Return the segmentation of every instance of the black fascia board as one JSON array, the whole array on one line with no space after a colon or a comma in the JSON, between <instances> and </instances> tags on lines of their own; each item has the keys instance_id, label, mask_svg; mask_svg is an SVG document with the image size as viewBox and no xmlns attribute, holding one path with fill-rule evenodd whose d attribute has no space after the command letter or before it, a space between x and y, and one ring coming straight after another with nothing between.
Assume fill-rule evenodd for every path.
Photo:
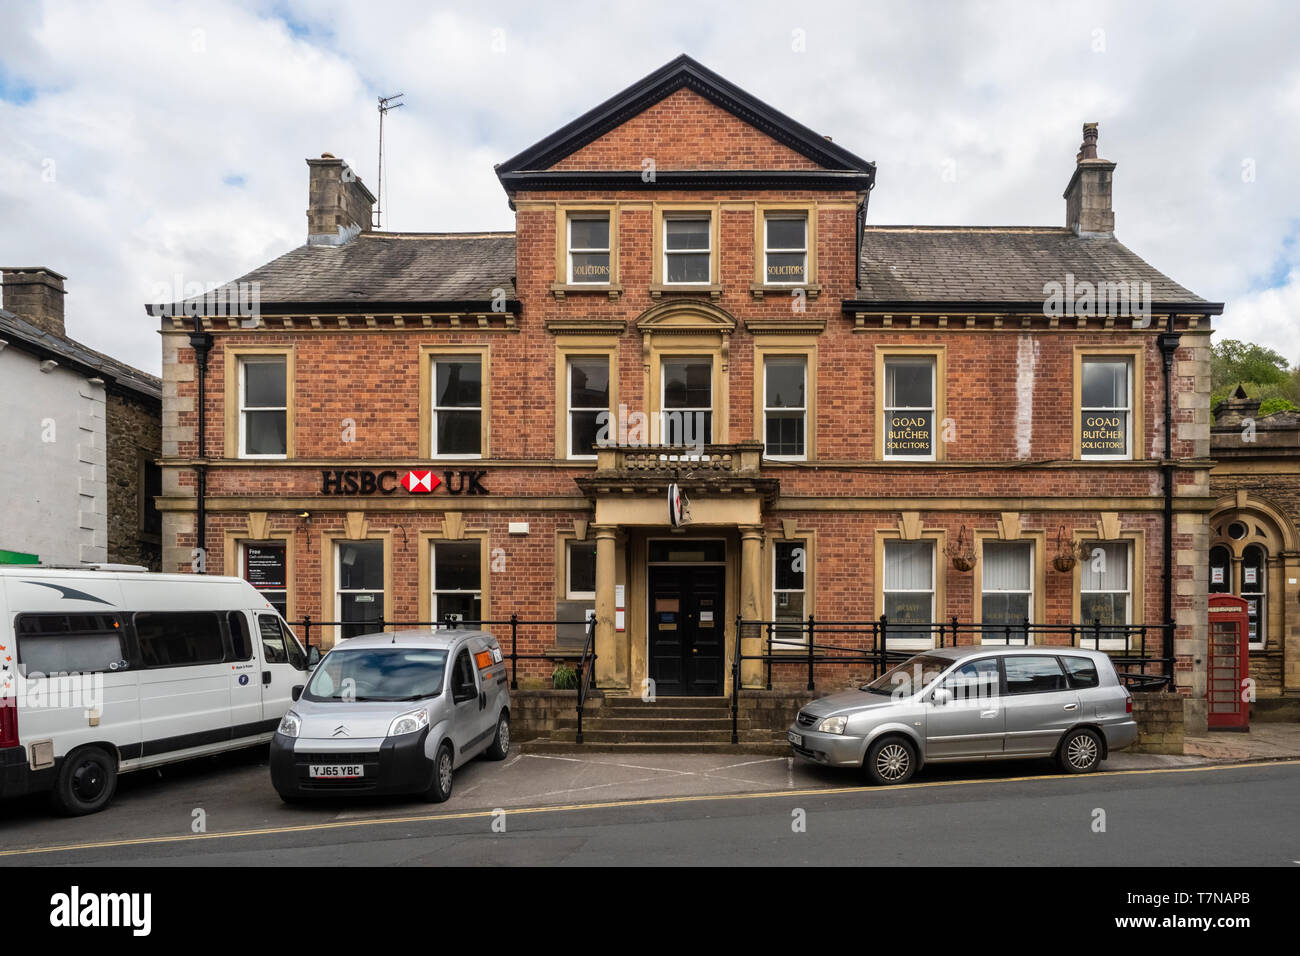
<instances>
[{"instance_id":1,"label":"black fascia board","mask_svg":"<svg viewBox=\"0 0 1300 956\"><path fill-rule=\"evenodd\" d=\"M873 299L847 299L842 301L843 313L888 311L893 312L937 312L950 314L962 312L1040 312L1043 308L1045 300L895 300ZM1218 315L1223 312L1224 303L1202 301L1184 302L1172 301L1153 301L1150 312L1164 314L1168 313Z\"/></svg>"},{"instance_id":2,"label":"black fascia board","mask_svg":"<svg viewBox=\"0 0 1300 956\"><path fill-rule=\"evenodd\" d=\"M497 174L507 192L526 191L568 190L585 188L639 190L694 188L792 188L867 191L874 185L875 167L865 170L741 170L657 171L649 182L640 171L568 171L526 170Z\"/></svg>"},{"instance_id":3,"label":"black fascia board","mask_svg":"<svg viewBox=\"0 0 1300 956\"><path fill-rule=\"evenodd\" d=\"M329 301L282 301L262 304L258 315L276 315L393 314L401 315L457 313L486 313L494 311L492 299L486 300L473 300ZM145 304L146 315L163 318L174 316L191 317L183 302L166 305ZM523 308L518 298L506 298L504 311L518 315ZM240 318L237 314L231 317Z\"/></svg>"}]
</instances>

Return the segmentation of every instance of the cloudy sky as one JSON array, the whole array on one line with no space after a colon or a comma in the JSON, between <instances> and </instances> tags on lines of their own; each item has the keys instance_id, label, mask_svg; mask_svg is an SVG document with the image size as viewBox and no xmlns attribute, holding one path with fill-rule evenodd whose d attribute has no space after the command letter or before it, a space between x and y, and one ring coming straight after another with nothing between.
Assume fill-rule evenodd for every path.
<instances>
[{"instance_id":1,"label":"cloudy sky","mask_svg":"<svg viewBox=\"0 0 1300 956\"><path fill-rule=\"evenodd\" d=\"M1118 163L1114 191L1117 236L1151 263L1203 297L1228 303L1217 336L1260 341L1300 363L1300 23L1289 3L698 3L453 3L315 0L78 3L0 0L0 265L46 265L68 276L68 334L155 373L160 345L142 306L162 283L227 281L304 242L308 157L327 151L345 157L372 188L376 179L377 95L407 94L386 126L385 228L413 231L512 229L513 219L492 167L682 52L879 166L869 219L876 224L1063 224L1065 187L1085 120L1100 122L1100 155Z\"/></svg>"}]
</instances>

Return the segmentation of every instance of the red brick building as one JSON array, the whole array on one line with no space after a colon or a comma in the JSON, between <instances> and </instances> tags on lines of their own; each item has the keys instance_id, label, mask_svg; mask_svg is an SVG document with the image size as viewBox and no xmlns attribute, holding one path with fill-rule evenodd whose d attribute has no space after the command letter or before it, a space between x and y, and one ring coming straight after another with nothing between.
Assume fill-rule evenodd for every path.
<instances>
[{"instance_id":1,"label":"red brick building","mask_svg":"<svg viewBox=\"0 0 1300 956\"><path fill-rule=\"evenodd\" d=\"M258 307L242 311L189 303L160 310L164 357L164 566L190 568L200 548L208 571L247 574L282 601L289 619L368 621L525 618L574 620L573 626L520 629L521 652L580 646L586 614L595 612L598 685L608 693L709 694L729 692L738 618L784 624L781 652L798 654L806 622L888 621L890 648L930 646L930 622L986 623L986 641L1032 626L1103 621L1103 647L1138 656L1173 656L1192 727L1204 723L1210 316L1222 311L1155 270L1115 239L1109 187L1115 164L1099 158L1091 124L1066 187L1064 227L932 227L871 225L867 212L877 168L682 56L496 168L517 220L514 233L396 234L371 231L371 195L339 159L310 160L309 242L225 287L227 304L258 282ZM688 520L674 528L667 496L673 484L689 499ZM863 635L829 630L817 640L856 646ZM764 680L762 664L746 661L742 684ZM1031 639L1069 642L1070 633L1040 630ZM525 674L546 677L551 665L533 662ZM327 646L341 629L312 629ZM778 665L775 680L801 679Z\"/></svg>"}]
</instances>

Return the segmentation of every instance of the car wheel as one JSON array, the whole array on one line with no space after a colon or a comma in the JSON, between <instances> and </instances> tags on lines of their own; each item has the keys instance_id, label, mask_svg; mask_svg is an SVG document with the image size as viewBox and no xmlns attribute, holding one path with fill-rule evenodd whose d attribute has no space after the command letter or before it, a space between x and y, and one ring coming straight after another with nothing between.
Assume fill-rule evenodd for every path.
<instances>
[{"instance_id":1,"label":"car wheel","mask_svg":"<svg viewBox=\"0 0 1300 956\"><path fill-rule=\"evenodd\" d=\"M432 785L424 795L426 801L438 803L445 802L452 795L454 762L452 749L449 744L443 743L439 749L434 761L434 777Z\"/></svg>"},{"instance_id":2,"label":"car wheel","mask_svg":"<svg viewBox=\"0 0 1300 956\"><path fill-rule=\"evenodd\" d=\"M510 747L510 726L508 712L502 711L497 724L496 735L486 754L491 760L503 760L509 755Z\"/></svg>"},{"instance_id":3,"label":"car wheel","mask_svg":"<svg viewBox=\"0 0 1300 956\"><path fill-rule=\"evenodd\" d=\"M1058 763L1063 772L1076 774L1092 772L1097 769L1101 761L1102 747L1101 739L1095 731L1083 727L1067 733L1061 742L1057 756Z\"/></svg>"},{"instance_id":4,"label":"car wheel","mask_svg":"<svg viewBox=\"0 0 1300 956\"><path fill-rule=\"evenodd\" d=\"M51 796L55 809L68 816L86 815L103 809L110 801L115 793L117 780L116 761L110 753L98 746L86 746L73 751L64 760L57 777Z\"/></svg>"},{"instance_id":5,"label":"car wheel","mask_svg":"<svg viewBox=\"0 0 1300 956\"><path fill-rule=\"evenodd\" d=\"M864 769L869 780L875 785L894 785L904 783L912 777L916 768L916 754L915 747L903 737L887 737L873 743L869 749L864 764Z\"/></svg>"}]
</instances>

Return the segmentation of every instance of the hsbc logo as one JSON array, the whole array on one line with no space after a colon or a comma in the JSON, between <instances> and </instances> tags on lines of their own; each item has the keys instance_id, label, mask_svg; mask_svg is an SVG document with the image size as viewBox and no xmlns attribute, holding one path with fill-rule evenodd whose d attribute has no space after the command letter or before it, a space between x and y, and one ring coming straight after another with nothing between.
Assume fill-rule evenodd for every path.
<instances>
[{"instance_id":1,"label":"hsbc logo","mask_svg":"<svg viewBox=\"0 0 1300 956\"><path fill-rule=\"evenodd\" d=\"M430 493L443 482L431 471L411 471L407 472L401 481L402 486L409 492L413 494L422 493Z\"/></svg>"},{"instance_id":2,"label":"hsbc logo","mask_svg":"<svg viewBox=\"0 0 1300 956\"><path fill-rule=\"evenodd\" d=\"M406 472L399 478L399 472L392 470L379 471L355 470L321 470L321 495L390 495L396 493L400 487L410 494L429 494L443 486L448 495L487 495L490 491L481 483L487 474L485 470L435 472L431 470L413 469Z\"/></svg>"}]
</instances>

